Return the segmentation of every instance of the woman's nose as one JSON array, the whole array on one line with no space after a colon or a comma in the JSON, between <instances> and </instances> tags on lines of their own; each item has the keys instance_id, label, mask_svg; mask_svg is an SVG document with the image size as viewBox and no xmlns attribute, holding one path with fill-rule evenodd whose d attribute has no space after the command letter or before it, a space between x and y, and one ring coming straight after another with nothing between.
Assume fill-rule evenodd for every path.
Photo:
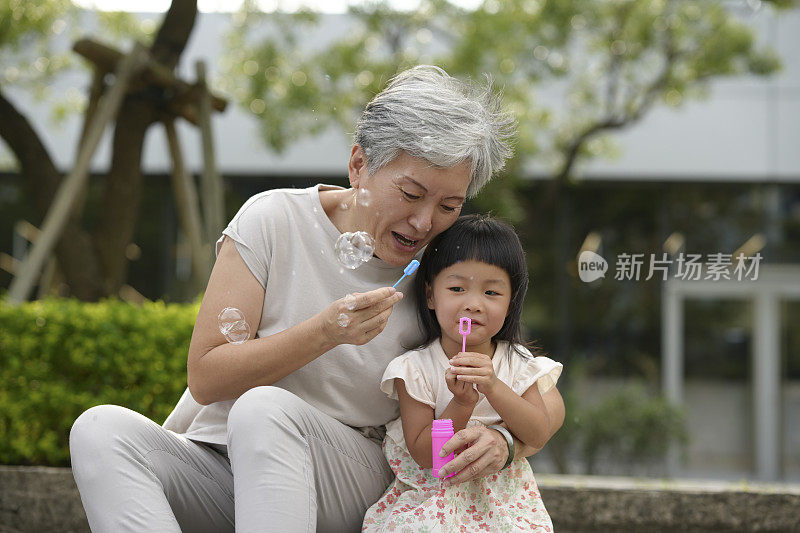
<instances>
[{"instance_id":1,"label":"woman's nose","mask_svg":"<svg viewBox=\"0 0 800 533\"><path fill-rule=\"evenodd\" d=\"M432 217L429 209L424 209L426 210L416 212L409 218L409 222L418 232L422 233L426 233L431 230L432 224Z\"/></svg>"}]
</instances>

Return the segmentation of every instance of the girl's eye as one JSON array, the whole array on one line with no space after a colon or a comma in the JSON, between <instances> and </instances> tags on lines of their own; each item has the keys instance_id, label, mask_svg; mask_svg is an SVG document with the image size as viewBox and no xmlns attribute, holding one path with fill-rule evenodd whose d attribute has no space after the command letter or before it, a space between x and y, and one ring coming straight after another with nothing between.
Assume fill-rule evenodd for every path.
<instances>
[{"instance_id":1,"label":"girl's eye","mask_svg":"<svg viewBox=\"0 0 800 533\"><path fill-rule=\"evenodd\" d=\"M411 200L415 200L420 198L420 196L411 194L401 189L401 190L406 197L407 198Z\"/></svg>"},{"instance_id":2,"label":"girl's eye","mask_svg":"<svg viewBox=\"0 0 800 533\"><path fill-rule=\"evenodd\" d=\"M501 294L497 292L492 290L489 290L485 292L487 293L485 294L493 296L496 295L500 296L499 295Z\"/></svg>"},{"instance_id":3,"label":"girl's eye","mask_svg":"<svg viewBox=\"0 0 800 533\"><path fill-rule=\"evenodd\" d=\"M464 291L462 287L459 287L455 286L457 287L450 287L447 289L453 292L460 292Z\"/></svg>"}]
</instances>

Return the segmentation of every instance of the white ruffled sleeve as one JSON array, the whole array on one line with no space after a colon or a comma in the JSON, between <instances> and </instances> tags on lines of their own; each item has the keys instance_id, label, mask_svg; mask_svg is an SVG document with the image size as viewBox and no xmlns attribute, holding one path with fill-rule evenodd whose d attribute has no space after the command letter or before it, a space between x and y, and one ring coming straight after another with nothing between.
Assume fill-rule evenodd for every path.
<instances>
[{"instance_id":1,"label":"white ruffled sleeve","mask_svg":"<svg viewBox=\"0 0 800 533\"><path fill-rule=\"evenodd\" d=\"M534 383L538 384L539 392L543 394L555 386L561 374L563 368L562 364L544 356L538 356L524 361L523 365L520 371L516 373L513 389L519 394L523 393Z\"/></svg>"},{"instance_id":2,"label":"white ruffled sleeve","mask_svg":"<svg viewBox=\"0 0 800 533\"><path fill-rule=\"evenodd\" d=\"M436 406L433 392L430 386L424 378L420 367L417 360L419 353L412 351L397 357L390 362L383 375L380 386L381 390L391 398L397 400L398 398L395 380L399 378L403 380L406 390L411 397L417 401L433 408Z\"/></svg>"}]
</instances>

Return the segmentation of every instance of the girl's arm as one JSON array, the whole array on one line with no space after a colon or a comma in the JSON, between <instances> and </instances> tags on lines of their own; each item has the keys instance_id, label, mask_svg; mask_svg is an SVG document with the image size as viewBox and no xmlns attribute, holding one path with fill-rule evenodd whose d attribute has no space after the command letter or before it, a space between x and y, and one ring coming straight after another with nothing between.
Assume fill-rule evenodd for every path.
<instances>
[{"instance_id":1,"label":"girl's arm","mask_svg":"<svg viewBox=\"0 0 800 533\"><path fill-rule=\"evenodd\" d=\"M433 408L414 399L408 394L403 379L395 378L395 384L399 401L404 437L411 456L421 468L432 468L432 446L431 431L434 414ZM452 400L442 414L441 418L453 419L454 431L458 431L464 428L469 420L474 406L463 406Z\"/></svg>"},{"instance_id":2,"label":"girl's arm","mask_svg":"<svg viewBox=\"0 0 800 533\"><path fill-rule=\"evenodd\" d=\"M450 361L452 371L456 374L457 380L475 384L478 391L484 394L492 406L513 433L525 444L541 449L550 437L550 417L535 383L521 397L495 375L491 359L488 355L480 353L462 352L453 357Z\"/></svg>"},{"instance_id":3,"label":"girl's arm","mask_svg":"<svg viewBox=\"0 0 800 533\"><path fill-rule=\"evenodd\" d=\"M485 393L487 399L511 432L525 444L537 449L543 448L550 436L551 421L536 382L520 396L507 385L498 379L493 387Z\"/></svg>"},{"instance_id":4,"label":"girl's arm","mask_svg":"<svg viewBox=\"0 0 800 533\"><path fill-rule=\"evenodd\" d=\"M553 387L541 396L550 419L550 429L547 441L549 441L561 427L565 419L565 408L563 399L556 387ZM529 457L541 451L542 447L536 447L525 444L510 429L507 423L503 422L500 424L510 430L515 441L515 459ZM527 399L525 395L530 393L530 388L521 396Z\"/></svg>"}]
</instances>

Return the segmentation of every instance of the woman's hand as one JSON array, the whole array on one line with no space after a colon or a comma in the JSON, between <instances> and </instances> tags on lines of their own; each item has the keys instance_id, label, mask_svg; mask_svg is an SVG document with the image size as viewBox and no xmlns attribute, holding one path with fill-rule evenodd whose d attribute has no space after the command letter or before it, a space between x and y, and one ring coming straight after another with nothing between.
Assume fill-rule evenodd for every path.
<instances>
[{"instance_id":1,"label":"woman's hand","mask_svg":"<svg viewBox=\"0 0 800 533\"><path fill-rule=\"evenodd\" d=\"M453 400L461 407L473 408L479 399L479 395L472 384L464 381L457 380L457 374L452 368L448 368L445 373L445 378L448 389L452 392L454 396Z\"/></svg>"},{"instance_id":2,"label":"woman's hand","mask_svg":"<svg viewBox=\"0 0 800 533\"><path fill-rule=\"evenodd\" d=\"M446 443L441 448L445 456L452 452L462 450L452 461L439 470L440 476L444 477L453 471L458 473L451 478L444 480L446 486L456 484L497 473L504 465L508 457L508 446L504 438L498 431L490 429L484 426L472 426L458 432Z\"/></svg>"},{"instance_id":3,"label":"woman's hand","mask_svg":"<svg viewBox=\"0 0 800 533\"><path fill-rule=\"evenodd\" d=\"M392 311L393 305L402 299L403 294L392 287L385 287L364 293L355 293L335 301L317 316L320 321L323 334L333 347L342 344L364 345L384 330Z\"/></svg>"},{"instance_id":4,"label":"woman's hand","mask_svg":"<svg viewBox=\"0 0 800 533\"><path fill-rule=\"evenodd\" d=\"M477 388L477 391L489 397L499 381L494 371L491 357L482 353L464 352L460 352L450 359L451 370L456 375L459 382L464 383L471 388L473 383Z\"/></svg>"}]
</instances>

